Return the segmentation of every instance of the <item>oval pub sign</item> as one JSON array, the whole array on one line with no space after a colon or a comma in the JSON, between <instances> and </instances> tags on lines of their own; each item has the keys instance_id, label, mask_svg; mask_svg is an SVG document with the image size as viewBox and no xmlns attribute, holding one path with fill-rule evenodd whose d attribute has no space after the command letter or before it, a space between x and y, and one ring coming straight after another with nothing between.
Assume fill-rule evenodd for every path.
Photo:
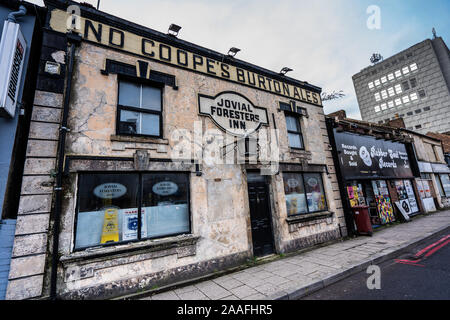
<instances>
[{"instance_id":1,"label":"oval pub sign","mask_svg":"<svg viewBox=\"0 0 450 320\"><path fill-rule=\"evenodd\" d=\"M199 95L199 102L200 114L210 116L217 126L228 133L237 136L245 136L258 130L261 125L268 125L268 121L267 110L263 108L255 106L245 97L237 93L231 92L223 92L214 97Z\"/></svg>"}]
</instances>

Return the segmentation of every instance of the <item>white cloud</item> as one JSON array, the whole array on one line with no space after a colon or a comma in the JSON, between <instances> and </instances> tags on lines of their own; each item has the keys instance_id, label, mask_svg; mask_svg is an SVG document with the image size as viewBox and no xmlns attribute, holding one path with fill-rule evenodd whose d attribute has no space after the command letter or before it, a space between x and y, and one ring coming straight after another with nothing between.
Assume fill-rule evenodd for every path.
<instances>
[{"instance_id":1,"label":"white cloud","mask_svg":"<svg viewBox=\"0 0 450 320\"><path fill-rule=\"evenodd\" d=\"M243 50L236 57L277 72L285 65L295 70L289 76L321 87L327 92L344 90L346 98L335 101L325 102L325 114L342 108L346 109L349 116L360 118L358 107L351 77L369 64L370 55L375 52L392 52L401 38L410 30L404 28L388 36L385 31L372 31L367 29L366 23L368 16L366 12L367 6L360 2L340 0L302 1L290 0L277 1L261 0L231 0L227 1L199 0L102 0L100 9L117 16L165 33L169 25L175 23L182 26L180 38L225 54L232 45ZM97 0L87 1L96 6ZM32 2L43 2L36 0Z\"/></svg>"}]
</instances>

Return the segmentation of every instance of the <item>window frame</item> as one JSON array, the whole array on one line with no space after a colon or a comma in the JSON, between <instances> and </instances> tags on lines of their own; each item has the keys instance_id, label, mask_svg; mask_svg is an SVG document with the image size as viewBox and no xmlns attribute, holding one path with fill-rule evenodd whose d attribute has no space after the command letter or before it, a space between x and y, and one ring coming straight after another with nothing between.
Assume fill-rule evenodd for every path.
<instances>
[{"instance_id":1,"label":"window frame","mask_svg":"<svg viewBox=\"0 0 450 320\"><path fill-rule=\"evenodd\" d=\"M191 172L187 171L126 171L128 172L120 171L79 171L77 174L77 189L75 194L76 200L75 210L73 219L72 244L72 252L80 252L96 248L106 248L121 245L125 245L135 243L140 243L151 240L168 238L183 235L188 235L192 234L192 223L191 200L191 181L190 176ZM137 202L138 206L138 222L137 239L103 244L100 243L96 245L78 248L75 247L77 234L78 221L78 217L80 205L80 198L79 196L81 179L80 178L81 175L93 175L91 174L106 175L138 175L139 179L138 194ZM187 201L187 206L189 218L189 231L185 232L154 237L141 238L142 222L143 185L143 176L147 174L174 174L185 175L187 179L186 195Z\"/></svg>"},{"instance_id":2,"label":"window frame","mask_svg":"<svg viewBox=\"0 0 450 320\"><path fill-rule=\"evenodd\" d=\"M124 136L139 137L144 137L157 138L161 139L164 137L163 118L163 110L164 112L163 100L164 90L165 84L149 80L139 79L131 77L125 76L119 76L117 83L117 101L116 124L116 135ZM142 86L146 86L159 89L161 94L160 99L161 110L158 111L130 106L122 105L119 103L120 99L120 82L122 81L129 82L140 85L142 91ZM121 111L127 111L134 112L157 115L159 116L159 135L140 134L126 133L120 131L120 117Z\"/></svg>"},{"instance_id":3,"label":"window frame","mask_svg":"<svg viewBox=\"0 0 450 320\"><path fill-rule=\"evenodd\" d=\"M300 119L302 116L298 114L293 112L285 111L285 119L287 134L288 144L289 148L296 150L305 150L305 142L302 131L302 127L301 124ZM299 135L301 139L302 144L302 148L293 147L290 145L289 138L289 133ZM299 132L290 130L287 127L287 116L295 118L295 121L296 119L300 131Z\"/></svg>"},{"instance_id":4,"label":"window frame","mask_svg":"<svg viewBox=\"0 0 450 320\"><path fill-rule=\"evenodd\" d=\"M323 173L321 172L311 172L291 171L283 171L283 191L286 198L286 192L284 188L284 175L285 173L290 174L297 174L301 175L302 179L304 193L306 205L307 212L303 213L295 214L291 215L287 212L287 217L300 217L305 215L322 213L324 212L328 212L329 210L329 206L325 189L325 186L323 180ZM322 185L323 192L325 203L325 209L323 210L311 212L310 211L308 203L306 188L305 180L304 175L307 174L316 174L320 176L320 180Z\"/></svg>"}]
</instances>

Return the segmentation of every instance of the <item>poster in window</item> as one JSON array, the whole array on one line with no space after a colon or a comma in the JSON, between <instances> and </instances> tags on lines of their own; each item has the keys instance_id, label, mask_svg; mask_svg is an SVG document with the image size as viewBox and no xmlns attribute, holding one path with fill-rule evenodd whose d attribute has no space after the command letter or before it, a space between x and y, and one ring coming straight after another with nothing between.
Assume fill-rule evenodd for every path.
<instances>
[{"instance_id":1,"label":"poster in window","mask_svg":"<svg viewBox=\"0 0 450 320\"><path fill-rule=\"evenodd\" d=\"M414 198L409 198L408 201L409 199L410 210L411 208L411 213L415 213L419 211L418 205L416 199Z\"/></svg>"},{"instance_id":2,"label":"poster in window","mask_svg":"<svg viewBox=\"0 0 450 320\"><path fill-rule=\"evenodd\" d=\"M107 208L104 212L104 217L102 233L100 243L103 244L114 242L118 242L119 240L119 234L118 217L119 213L117 208Z\"/></svg>"},{"instance_id":3,"label":"poster in window","mask_svg":"<svg viewBox=\"0 0 450 320\"><path fill-rule=\"evenodd\" d=\"M406 189L402 180L399 180L395 181L395 186L397 191L398 197L400 200L404 200L408 198L408 193L407 195Z\"/></svg>"},{"instance_id":4,"label":"poster in window","mask_svg":"<svg viewBox=\"0 0 450 320\"><path fill-rule=\"evenodd\" d=\"M138 225L138 208L134 209L127 209L123 210L123 214L122 215L123 219L122 232L122 241L134 240L137 239ZM146 224L144 223L141 227L141 237L145 237L147 232L146 231ZM142 208L141 215L145 218L145 208Z\"/></svg>"},{"instance_id":5,"label":"poster in window","mask_svg":"<svg viewBox=\"0 0 450 320\"><path fill-rule=\"evenodd\" d=\"M409 198L415 198L415 196L413 188L411 182L408 180L404 180L404 184L407 194Z\"/></svg>"},{"instance_id":6,"label":"poster in window","mask_svg":"<svg viewBox=\"0 0 450 320\"><path fill-rule=\"evenodd\" d=\"M429 198L431 197L431 193L430 189L429 182L425 180L424 182L423 180L423 186L424 190L425 198Z\"/></svg>"},{"instance_id":7,"label":"poster in window","mask_svg":"<svg viewBox=\"0 0 450 320\"><path fill-rule=\"evenodd\" d=\"M354 195L353 188L352 186L348 186L347 189L349 199L354 199Z\"/></svg>"}]
</instances>

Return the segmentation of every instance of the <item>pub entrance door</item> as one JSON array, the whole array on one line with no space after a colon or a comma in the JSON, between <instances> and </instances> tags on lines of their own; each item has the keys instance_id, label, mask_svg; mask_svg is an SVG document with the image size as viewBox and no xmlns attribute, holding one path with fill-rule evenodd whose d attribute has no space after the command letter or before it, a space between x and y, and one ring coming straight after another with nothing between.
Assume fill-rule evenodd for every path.
<instances>
[{"instance_id":1,"label":"pub entrance door","mask_svg":"<svg viewBox=\"0 0 450 320\"><path fill-rule=\"evenodd\" d=\"M263 256L271 254L274 252L273 236L271 219L270 204L270 198L267 181L265 177L255 173L248 173L247 177L250 211L253 247L254 256Z\"/></svg>"}]
</instances>

